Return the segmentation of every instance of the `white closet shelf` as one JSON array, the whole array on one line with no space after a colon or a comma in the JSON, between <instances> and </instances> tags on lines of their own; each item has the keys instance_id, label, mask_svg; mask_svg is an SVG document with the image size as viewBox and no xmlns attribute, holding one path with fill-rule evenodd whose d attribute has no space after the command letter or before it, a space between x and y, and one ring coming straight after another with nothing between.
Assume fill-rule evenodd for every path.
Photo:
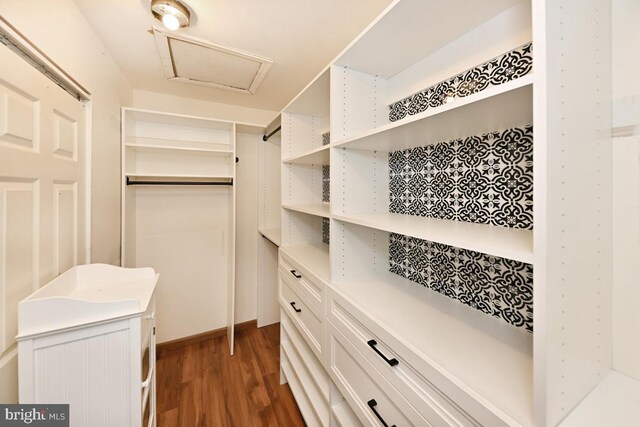
<instances>
[{"instance_id":1,"label":"white closet shelf","mask_svg":"<svg viewBox=\"0 0 640 427\"><path fill-rule=\"evenodd\" d=\"M388 12L382 14L375 20L336 58L335 65L352 69L371 75L389 79L414 64L495 16L514 5L514 1L484 0L479 8L475 0L460 0L455 3L455 15L452 15L452 7L450 3L439 0L396 0L387 8Z\"/></svg>"},{"instance_id":2,"label":"white closet shelf","mask_svg":"<svg viewBox=\"0 0 640 427\"><path fill-rule=\"evenodd\" d=\"M463 98L459 98L439 107L428 109L424 112L380 127L357 134L335 142L332 147L389 152L422 146L514 127L531 124L533 119L533 99L532 94L533 74L523 77Z\"/></svg>"},{"instance_id":3,"label":"white closet shelf","mask_svg":"<svg viewBox=\"0 0 640 427\"><path fill-rule=\"evenodd\" d=\"M327 203L322 203L318 204L311 204L289 205L282 205L282 207L288 210L294 211L317 216L328 218L330 217L330 205Z\"/></svg>"},{"instance_id":4,"label":"white closet shelf","mask_svg":"<svg viewBox=\"0 0 640 427\"><path fill-rule=\"evenodd\" d=\"M330 98L329 100L330 86L330 74L329 67L325 67L282 111L286 113L297 114L318 117L324 117L329 114Z\"/></svg>"},{"instance_id":5,"label":"white closet shelf","mask_svg":"<svg viewBox=\"0 0 640 427\"><path fill-rule=\"evenodd\" d=\"M310 165L329 165L330 163L329 145L325 145L317 148L301 155L293 156L283 160L283 163L305 164Z\"/></svg>"},{"instance_id":6,"label":"white closet shelf","mask_svg":"<svg viewBox=\"0 0 640 427\"><path fill-rule=\"evenodd\" d=\"M281 233L280 228L270 228L268 229L259 229L259 233L270 241L274 244L279 247L281 242Z\"/></svg>"},{"instance_id":7,"label":"white closet shelf","mask_svg":"<svg viewBox=\"0 0 640 427\"><path fill-rule=\"evenodd\" d=\"M632 426L640 420L640 381L612 370L598 384L560 425L560 427L579 427L591 425L596 426Z\"/></svg>"},{"instance_id":8,"label":"white closet shelf","mask_svg":"<svg viewBox=\"0 0 640 427\"><path fill-rule=\"evenodd\" d=\"M162 146L150 144L125 144L125 147L137 152L155 153L170 152L177 152L194 153L218 156L229 156L234 154L233 150L209 148L203 148L179 146Z\"/></svg>"},{"instance_id":9,"label":"white closet shelf","mask_svg":"<svg viewBox=\"0 0 640 427\"><path fill-rule=\"evenodd\" d=\"M389 333L431 365L443 375L496 413L502 413L523 425L533 425L532 391L533 371L532 363L533 339L531 334L447 297L389 272L383 272L355 281L332 282L330 286L369 316Z\"/></svg>"},{"instance_id":10,"label":"white closet shelf","mask_svg":"<svg viewBox=\"0 0 640 427\"><path fill-rule=\"evenodd\" d=\"M336 220L431 241L499 257L533 264L533 230L513 229L483 224L469 223L384 212L382 213L372 213L337 215L331 216Z\"/></svg>"},{"instance_id":11,"label":"white closet shelf","mask_svg":"<svg viewBox=\"0 0 640 427\"><path fill-rule=\"evenodd\" d=\"M307 244L302 244L292 245L284 247L280 247L280 250L284 252L290 257L324 281L329 283L330 277L329 245L322 243L309 243Z\"/></svg>"}]
</instances>

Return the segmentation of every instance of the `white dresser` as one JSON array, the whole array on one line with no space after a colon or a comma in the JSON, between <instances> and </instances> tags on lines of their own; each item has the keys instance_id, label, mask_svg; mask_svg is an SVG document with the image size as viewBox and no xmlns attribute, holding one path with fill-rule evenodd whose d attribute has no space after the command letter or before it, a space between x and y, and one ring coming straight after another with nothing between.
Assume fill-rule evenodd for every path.
<instances>
[{"instance_id":1,"label":"white dresser","mask_svg":"<svg viewBox=\"0 0 640 427\"><path fill-rule=\"evenodd\" d=\"M19 303L19 332L18 336L19 370L19 397L21 403L69 403L71 426L155 426L155 308L154 295L158 276L152 268L129 269L100 264L75 266Z\"/></svg>"}]
</instances>

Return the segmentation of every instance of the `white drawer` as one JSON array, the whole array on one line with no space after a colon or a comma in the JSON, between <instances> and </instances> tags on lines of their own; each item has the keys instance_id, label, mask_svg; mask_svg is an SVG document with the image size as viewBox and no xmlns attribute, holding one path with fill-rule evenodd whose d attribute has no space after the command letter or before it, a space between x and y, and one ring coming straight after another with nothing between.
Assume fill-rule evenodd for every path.
<instances>
[{"instance_id":1,"label":"white drawer","mask_svg":"<svg viewBox=\"0 0 640 427\"><path fill-rule=\"evenodd\" d=\"M324 370L297 331L288 321L287 317L283 315L284 321L281 325L281 350L288 360L292 370L299 381L311 407L315 414L314 418L323 426L328 427L330 423L329 400L329 381L328 374Z\"/></svg>"},{"instance_id":2,"label":"white drawer","mask_svg":"<svg viewBox=\"0 0 640 427\"><path fill-rule=\"evenodd\" d=\"M324 286L322 281L305 268L299 264L282 252L280 252L280 258L279 271L282 277L290 278L290 282L296 284L295 289L304 295L307 299L309 305L314 306L320 310L322 307L322 299Z\"/></svg>"},{"instance_id":3,"label":"white drawer","mask_svg":"<svg viewBox=\"0 0 640 427\"><path fill-rule=\"evenodd\" d=\"M325 402L329 403L330 395L330 380L329 375L306 342L293 324L292 320L286 314L281 314L281 332L280 343L289 342L300 356L304 363L305 368L307 369L320 393Z\"/></svg>"},{"instance_id":4,"label":"white drawer","mask_svg":"<svg viewBox=\"0 0 640 427\"><path fill-rule=\"evenodd\" d=\"M280 303L284 311L296 326L304 338L319 360L323 360L322 355L323 327L322 323L323 315L316 307L312 309L305 299L293 290L293 286L289 283L288 279L283 280L280 275L279 284L280 291L279 296Z\"/></svg>"},{"instance_id":5,"label":"white drawer","mask_svg":"<svg viewBox=\"0 0 640 427\"><path fill-rule=\"evenodd\" d=\"M455 426L504 425L501 421L491 416L486 416L490 413L479 403L460 391L458 387L399 342L339 294L329 288L327 314L328 323L338 330L366 359L372 366L384 376L421 415L433 425L442 426ZM460 405L460 401L452 398L450 392L457 392L459 397L465 401L465 410ZM473 417L471 413L480 413L482 423Z\"/></svg>"},{"instance_id":6,"label":"white drawer","mask_svg":"<svg viewBox=\"0 0 640 427\"><path fill-rule=\"evenodd\" d=\"M389 426L430 426L421 416L391 385L383 376L366 361L355 347L329 322L328 326L329 338L329 361L331 378L349 403L353 411L363 424L378 427L384 423Z\"/></svg>"}]
</instances>

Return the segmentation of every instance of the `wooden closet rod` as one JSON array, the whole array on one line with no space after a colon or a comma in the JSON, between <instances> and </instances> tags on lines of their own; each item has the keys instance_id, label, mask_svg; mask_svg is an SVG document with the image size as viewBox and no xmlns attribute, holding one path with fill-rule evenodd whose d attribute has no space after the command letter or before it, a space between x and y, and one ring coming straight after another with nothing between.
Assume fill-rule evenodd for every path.
<instances>
[{"instance_id":1,"label":"wooden closet rod","mask_svg":"<svg viewBox=\"0 0 640 427\"><path fill-rule=\"evenodd\" d=\"M169 185L171 186L182 185L215 186L233 186L233 178L188 178L178 179L174 177L126 177L126 185Z\"/></svg>"}]
</instances>

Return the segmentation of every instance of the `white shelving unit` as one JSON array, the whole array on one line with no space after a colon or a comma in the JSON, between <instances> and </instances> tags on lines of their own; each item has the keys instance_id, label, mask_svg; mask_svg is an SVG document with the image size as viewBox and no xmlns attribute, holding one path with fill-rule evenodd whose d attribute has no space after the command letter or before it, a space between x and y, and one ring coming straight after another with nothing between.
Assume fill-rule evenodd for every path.
<instances>
[{"instance_id":1,"label":"white shelving unit","mask_svg":"<svg viewBox=\"0 0 640 427\"><path fill-rule=\"evenodd\" d=\"M122 267L152 266L161 274L157 294L159 343L176 339L227 326L230 350L233 354L233 341L235 286L235 152L236 132L249 129L260 130L255 126L206 118L128 108L122 108Z\"/></svg>"},{"instance_id":2,"label":"white shelving unit","mask_svg":"<svg viewBox=\"0 0 640 427\"><path fill-rule=\"evenodd\" d=\"M283 110L281 278L303 297L309 274L328 283L322 294L324 343L315 351L345 401L331 408L335 417L348 405L350 422L399 424L410 419L413 424L559 426L636 425L639 398L640 346L633 338L639 330L629 301L637 299L637 268L620 264L638 252L634 225L637 218L636 194L637 156L637 119L627 127L633 108L625 94L615 111L621 123L614 149L611 143L611 1L589 5L525 0L440 2L433 0L396 0ZM495 132L516 128L533 134L533 148L520 165L534 183L524 203L533 204L533 223L503 222L501 226L431 218L422 212L390 213L392 173L390 153L424 147L473 141L493 141ZM444 82L511 51L501 77L515 73L513 63L532 41L533 70L512 80L506 78L474 94L460 95ZM519 322L499 302L480 311L478 302L490 292L482 289L496 259L526 273L530 291L514 291L522 277L503 284L516 300L521 292L534 316ZM457 276L446 294L422 286L447 260L427 268L431 258L417 251L448 246L457 256L465 250L485 258L469 284ZM405 256L425 256L419 262L395 261L415 282L392 272L391 245L397 234L406 240L394 249ZM331 204L321 203L321 166L330 165ZM429 100L408 97L436 85L443 101L433 106ZM330 220L330 244L321 243L320 226ZM458 295L465 285L476 289L465 304ZM321 134L329 130L332 138L328 151L321 143ZM314 319L298 317L316 336ZM403 173L410 177L419 165L407 163ZM493 158L478 168L489 174ZM407 186L407 210L414 195ZM458 258L452 263L460 270L465 261ZM283 306L290 318L298 314ZM632 11L618 10L618 18ZM484 78L476 69L476 83ZM618 85L628 88L628 79Z\"/></svg>"},{"instance_id":3,"label":"white shelving unit","mask_svg":"<svg viewBox=\"0 0 640 427\"><path fill-rule=\"evenodd\" d=\"M280 116L277 116L265 129L263 139L260 143L258 159L258 231L263 238L258 240L257 323L258 327L280 322L280 308L278 302L278 249L281 243L281 201L281 177L281 147Z\"/></svg>"}]
</instances>

